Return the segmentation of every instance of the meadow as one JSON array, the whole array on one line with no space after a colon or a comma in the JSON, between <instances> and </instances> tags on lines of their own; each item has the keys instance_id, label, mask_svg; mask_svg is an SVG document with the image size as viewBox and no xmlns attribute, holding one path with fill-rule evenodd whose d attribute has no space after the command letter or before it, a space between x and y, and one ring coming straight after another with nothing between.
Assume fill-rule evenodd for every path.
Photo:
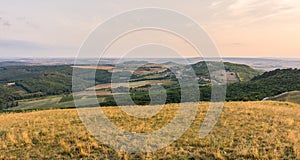
<instances>
[{"instance_id":1,"label":"meadow","mask_svg":"<svg viewBox=\"0 0 300 160\"><path fill-rule=\"evenodd\" d=\"M199 129L202 122L208 109L208 103L201 103L195 120L185 134L169 146L154 152L148 153L140 153L132 154L115 151L107 146L97 141L85 128L79 117L76 109L60 109L24 112L20 113L0 113L0 159L14 159L18 158L23 159L88 159L296 159L300 158L300 137L299 133L300 123L300 105L292 103L272 102L230 102L226 103L222 114L218 122L210 134L203 139L199 138ZM178 104L168 104L156 116L146 119L139 119L128 116L117 107L107 107L103 108L105 114L118 126L131 132L150 132L159 128L168 123L175 114L178 108Z\"/></svg>"}]
</instances>

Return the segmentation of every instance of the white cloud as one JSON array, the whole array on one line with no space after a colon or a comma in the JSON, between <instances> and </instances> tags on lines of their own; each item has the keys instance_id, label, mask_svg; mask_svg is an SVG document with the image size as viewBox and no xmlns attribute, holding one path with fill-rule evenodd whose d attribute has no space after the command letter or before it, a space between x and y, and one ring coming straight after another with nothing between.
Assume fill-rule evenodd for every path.
<instances>
[{"instance_id":1,"label":"white cloud","mask_svg":"<svg viewBox=\"0 0 300 160\"><path fill-rule=\"evenodd\" d=\"M248 24L282 15L287 13L287 16L300 16L300 1L296 0L262 0L264 1L258 0L220 0L211 3L211 6L216 12L214 16L220 19L225 21L227 20L237 22L234 24Z\"/></svg>"}]
</instances>

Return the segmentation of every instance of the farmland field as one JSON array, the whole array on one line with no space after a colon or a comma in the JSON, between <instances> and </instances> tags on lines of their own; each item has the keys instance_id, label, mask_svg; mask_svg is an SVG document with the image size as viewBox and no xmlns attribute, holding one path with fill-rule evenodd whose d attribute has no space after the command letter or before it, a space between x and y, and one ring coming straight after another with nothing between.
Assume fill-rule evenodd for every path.
<instances>
[{"instance_id":1,"label":"farmland field","mask_svg":"<svg viewBox=\"0 0 300 160\"><path fill-rule=\"evenodd\" d=\"M109 72L113 71L114 67L110 66L73 66L73 68L87 69L91 69L104 70L111 71Z\"/></svg>"},{"instance_id":2,"label":"farmland field","mask_svg":"<svg viewBox=\"0 0 300 160\"><path fill-rule=\"evenodd\" d=\"M56 108L60 108L66 106L64 107L70 106L70 103L64 104L59 102L61 98L61 96L49 96L44 98L34 99L19 101L19 106L12 108L14 110L23 109L43 109Z\"/></svg>"},{"instance_id":3,"label":"farmland field","mask_svg":"<svg viewBox=\"0 0 300 160\"><path fill-rule=\"evenodd\" d=\"M76 109L52 110L18 113L0 113L0 159L30 158L43 159L43 158L52 159L62 158L67 159L145 159L206 159L293 159L300 158L300 137L299 133L300 123L300 105L291 103L281 102L230 102L225 104L224 110L218 122L210 134L206 137L202 139L198 138L199 133L199 129L208 108L208 103L200 103L198 113L194 122L185 134L171 145L160 150L150 153L144 153L130 154L115 151L107 146L100 143L87 131L80 120ZM105 114L118 126L130 132L142 132L147 133L157 129L168 123L177 111L178 104L167 104L160 113L153 117L148 119L136 119L125 114L117 107L107 107L103 108Z\"/></svg>"}]
</instances>

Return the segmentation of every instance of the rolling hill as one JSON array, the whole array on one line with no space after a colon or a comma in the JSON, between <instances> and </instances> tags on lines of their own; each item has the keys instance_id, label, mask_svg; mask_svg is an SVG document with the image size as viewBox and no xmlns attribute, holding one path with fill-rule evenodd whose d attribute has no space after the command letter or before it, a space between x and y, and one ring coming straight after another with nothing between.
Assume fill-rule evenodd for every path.
<instances>
[{"instance_id":1,"label":"rolling hill","mask_svg":"<svg viewBox=\"0 0 300 160\"><path fill-rule=\"evenodd\" d=\"M23 100L42 102L46 104L52 104L53 108L61 108L71 103L58 103L58 99L72 92L72 67L67 65L61 66L10 66L0 67L0 109L6 109L15 107L19 109L26 109L28 102ZM161 85L167 90L166 103L176 103L180 102L181 89L179 84L178 79L172 71L177 72L177 75L183 75L189 68L183 65L176 65L176 63L156 64L152 63L148 63L135 70L131 77L129 88L123 86L121 81L116 83L121 87L113 88L110 86L113 65L104 67L97 69L95 77L96 85L96 90L100 105L105 106L112 106L116 104L111 93L112 89L118 91L122 94L124 91L129 90L133 100L136 104L145 105L150 103L149 89L154 85ZM228 82L226 100L229 101L253 101L262 100L267 97L275 96L290 91L300 90L300 71L297 69L279 69L261 74L260 71L253 69L246 65L229 63L225 61L224 65ZM212 85L224 85L223 83L215 84L211 81L209 72L207 66L213 67L213 72L223 77L222 72L218 72L217 62L199 62L192 65L198 79L201 101L210 101L210 89ZM84 85L78 87L78 91L85 90L92 86L84 86L85 82L89 80L86 75L92 68L85 67L80 68L81 76L76 80ZM131 72L119 70L115 73L120 79ZM136 64L123 63L125 69L136 66ZM34 106L41 106L35 105L29 108L39 109ZM165 65L171 65L169 70ZM57 96L53 100L51 96ZM109 67L109 71L104 69ZM41 108L50 108L44 106ZM38 104L33 102L32 104Z\"/></svg>"},{"instance_id":2,"label":"rolling hill","mask_svg":"<svg viewBox=\"0 0 300 160\"><path fill-rule=\"evenodd\" d=\"M47 95L48 96L67 94L72 93L72 76L73 68L69 65L58 65L40 66L36 65L32 66L19 64L14 67L12 62L2 62L3 66L0 67L0 94L0 109L5 109L19 106L19 102L23 103L24 102L19 100L29 99L33 99L34 102L36 98L45 97L45 102L48 101ZM110 84L111 80L112 72L120 78L129 74L131 74L130 69L134 67L139 66L131 76L130 83L142 83L145 85L129 88L135 96L137 104L147 104L149 100L148 89L149 91L149 84L160 84L167 88L169 95L167 99L168 103L180 102L180 98L179 86L177 78L172 71L176 71L178 75L182 75L188 68L183 65L172 63L159 64L132 61L120 64L122 68L117 68L113 65L109 65L97 67L95 78L96 84ZM234 83L247 80L259 74L259 71L253 69L248 66L244 65L228 63L225 63L226 73L229 83ZM200 62L192 65L192 67L195 71L196 75L199 79L199 83L203 86L207 86L211 83L208 69L207 68L208 65L213 67L218 63L214 62ZM84 82L89 81L87 74L96 67L84 65L86 66L76 66L76 70L80 70L80 76L75 80L84 85L77 87L78 92L92 86L86 86ZM111 95L103 95L107 102L103 102L104 105L114 105ZM105 90L110 92L111 88L100 88L98 90ZM210 99L207 96L203 98ZM54 106L62 106L60 104ZM144 64L142 67L140 64Z\"/></svg>"},{"instance_id":3,"label":"rolling hill","mask_svg":"<svg viewBox=\"0 0 300 160\"><path fill-rule=\"evenodd\" d=\"M244 82L232 84L228 86L227 91L227 100L231 101L254 100L262 100L267 97L270 97L278 95L287 92L293 91L300 90L300 70L298 69L279 69L272 71L263 73L263 74L255 77L248 82Z\"/></svg>"},{"instance_id":4,"label":"rolling hill","mask_svg":"<svg viewBox=\"0 0 300 160\"><path fill-rule=\"evenodd\" d=\"M246 65L242 64L237 64L226 62L224 62L225 71L230 74L226 75L229 79L231 74L235 75L237 80L235 81L230 81L230 79L227 80L231 83L243 81L249 81L256 76L257 76L262 73L261 72L250 67ZM214 66L217 66L221 63L217 62L214 62L210 61L206 62L202 61L192 65L192 67L194 70L196 74L196 75L205 77L206 78L210 78L209 76L209 72L207 66L209 66L212 68L214 68Z\"/></svg>"}]
</instances>

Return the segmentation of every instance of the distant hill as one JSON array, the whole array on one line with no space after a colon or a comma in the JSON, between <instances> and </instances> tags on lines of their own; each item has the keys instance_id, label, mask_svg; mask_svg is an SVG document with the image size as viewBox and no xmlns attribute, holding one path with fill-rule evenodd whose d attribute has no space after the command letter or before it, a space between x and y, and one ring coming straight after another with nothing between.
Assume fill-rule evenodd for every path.
<instances>
[{"instance_id":1,"label":"distant hill","mask_svg":"<svg viewBox=\"0 0 300 160\"><path fill-rule=\"evenodd\" d=\"M242 64L238 64L226 62L224 64L226 71L233 72L237 74L237 75L241 82L242 81L249 81L256 76L260 75L262 72L258 70L254 69L247 65Z\"/></svg>"},{"instance_id":2,"label":"distant hill","mask_svg":"<svg viewBox=\"0 0 300 160\"><path fill-rule=\"evenodd\" d=\"M211 85L227 85L227 101L248 101L261 100L265 98L274 96L291 91L300 90L300 70L296 69L279 69L261 74L261 72L246 65L225 62L224 64L228 85L219 80L224 77L224 72L221 72L222 68L218 67L219 62L215 62L211 61L207 62L202 61L191 65L196 74L199 85L200 93L200 100L205 101L210 101ZM25 66L10 66L0 67L0 110L20 106L21 100L57 95L68 94L72 92L72 67L69 65L32 66L31 66L23 65ZM102 99L100 103L110 106L114 104L113 98L111 94L111 86L105 88L106 84L111 84L111 77L112 73L121 80L114 83L125 83L121 78L131 74L130 87L125 89L130 91L132 98L136 104L147 104L150 102L149 91L152 85L161 85L166 89L167 93L166 103L175 103L180 102L181 94L179 80L185 77L187 73L191 70L190 66L181 65L172 62L163 64L148 63L139 67L134 60L131 64L124 64L125 71L121 70L112 72L104 69L97 69L95 77L96 85L105 84L96 90L99 92L98 98ZM85 86L87 81L90 80L88 74L90 69L80 68L80 73L76 80L82 85L76 90L84 90L92 86ZM210 77L208 66L214 77ZM135 69L132 75L130 69ZM171 69L165 66L170 65Z\"/></svg>"},{"instance_id":3,"label":"distant hill","mask_svg":"<svg viewBox=\"0 0 300 160\"><path fill-rule=\"evenodd\" d=\"M264 99L266 100L280 101L289 102L296 103L300 104L300 91L292 91L290 92L286 92L279 95L274 96L272 97L268 97Z\"/></svg>"},{"instance_id":4,"label":"distant hill","mask_svg":"<svg viewBox=\"0 0 300 160\"><path fill-rule=\"evenodd\" d=\"M9 66L17 66L30 65L31 63L16 61L2 61L4 62L0 62L0 67Z\"/></svg>"},{"instance_id":5,"label":"distant hill","mask_svg":"<svg viewBox=\"0 0 300 160\"><path fill-rule=\"evenodd\" d=\"M52 65L50 66L10 66L0 67L0 109L13 107L17 105L16 102L18 100L32 98L54 95L67 94L72 92L72 73L73 69L68 65ZM106 83L110 82L111 73L103 70L97 70L95 78L97 83ZM82 74L81 77L76 77L78 82L82 82L83 86L77 90L83 90L88 86L84 86L86 81L85 74L86 70L82 70Z\"/></svg>"},{"instance_id":6,"label":"distant hill","mask_svg":"<svg viewBox=\"0 0 300 160\"><path fill-rule=\"evenodd\" d=\"M275 96L283 93L298 90L300 90L300 70L298 69L278 69L276 70L264 73L264 74L254 77L251 81L247 82L243 82L229 85L228 87L227 94L227 99L230 100L261 100L267 97Z\"/></svg>"},{"instance_id":7,"label":"distant hill","mask_svg":"<svg viewBox=\"0 0 300 160\"><path fill-rule=\"evenodd\" d=\"M224 64L225 69L227 73L227 80L230 84L231 83L243 81L249 81L256 76L260 74L261 74L261 72L252 68L249 66L242 64L237 64L226 62ZM207 66L209 66L213 69L218 66L219 62L207 61L209 62L202 61L192 65L192 67L197 75L198 75L202 76L206 78L210 78L209 76L209 72Z\"/></svg>"}]
</instances>

